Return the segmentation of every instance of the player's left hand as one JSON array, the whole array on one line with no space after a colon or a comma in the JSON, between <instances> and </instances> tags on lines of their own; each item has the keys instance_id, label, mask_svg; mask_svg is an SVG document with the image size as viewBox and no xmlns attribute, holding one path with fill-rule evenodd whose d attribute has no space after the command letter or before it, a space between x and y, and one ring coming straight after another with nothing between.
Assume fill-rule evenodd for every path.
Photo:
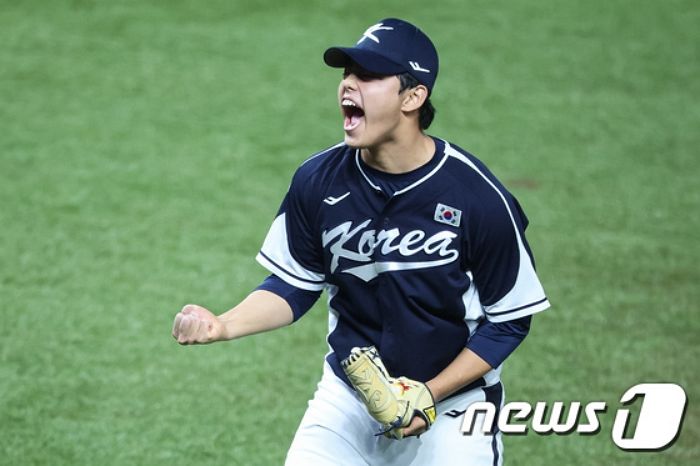
<instances>
[{"instance_id":1,"label":"player's left hand","mask_svg":"<svg viewBox=\"0 0 700 466\"><path fill-rule=\"evenodd\" d=\"M410 423L406 428L402 428L402 437L419 436L428 430L428 426L423 418L419 416L414 416Z\"/></svg>"},{"instance_id":2,"label":"player's left hand","mask_svg":"<svg viewBox=\"0 0 700 466\"><path fill-rule=\"evenodd\" d=\"M376 435L384 435L389 438L400 439L408 435L418 435L426 431L435 420L436 416L435 402L429 389L424 383L404 377L395 378L390 376L375 347L353 348L349 356L341 362L342 367L352 385L365 404L370 415L385 428Z\"/></svg>"}]
</instances>

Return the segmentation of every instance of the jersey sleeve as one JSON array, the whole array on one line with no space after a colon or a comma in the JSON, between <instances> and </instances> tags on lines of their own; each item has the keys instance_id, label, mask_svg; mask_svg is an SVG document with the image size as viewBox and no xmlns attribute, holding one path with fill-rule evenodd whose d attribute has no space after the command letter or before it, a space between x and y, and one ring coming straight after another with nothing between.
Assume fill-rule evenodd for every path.
<instances>
[{"instance_id":1,"label":"jersey sleeve","mask_svg":"<svg viewBox=\"0 0 700 466\"><path fill-rule=\"evenodd\" d=\"M322 250L318 244L319 240L313 229L315 214L309 182L298 170L268 232L261 249L256 258L258 262L268 270L292 286L309 291L319 291L324 288L325 280L322 265Z\"/></svg>"},{"instance_id":2,"label":"jersey sleeve","mask_svg":"<svg viewBox=\"0 0 700 466\"><path fill-rule=\"evenodd\" d=\"M532 316L528 315L514 320L503 322L492 322L488 320L483 320L475 332L469 340L467 347L489 364L493 368L500 366L504 361L520 344L525 338L529 332Z\"/></svg>"},{"instance_id":3,"label":"jersey sleeve","mask_svg":"<svg viewBox=\"0 0 700 466\"><path fill-rule=\"evenodd\" d=\"M292 310L294 321L300 318L313 306L320 296L321 291L310 291L298 288L291 285L275 275L271 273L255 290L265 290L273 293L285 300L288 303Z\"/></svg>"},{"instance_id":4,"label":"jersey sleeve","mask_svg":"<svg viewBox=\"0 0 700 466\"><path fill-rule=\"evenodd\" d=\"M492 322L503 322L513 320L545 310L549 307L549 303L536 272L532 256L524 234L527 220L516 199L507 192L492 185L492 189L484 199L469 234L469 252L472 278L478 292L480 302L487 319Z\"/></svg>"}]
</instances>

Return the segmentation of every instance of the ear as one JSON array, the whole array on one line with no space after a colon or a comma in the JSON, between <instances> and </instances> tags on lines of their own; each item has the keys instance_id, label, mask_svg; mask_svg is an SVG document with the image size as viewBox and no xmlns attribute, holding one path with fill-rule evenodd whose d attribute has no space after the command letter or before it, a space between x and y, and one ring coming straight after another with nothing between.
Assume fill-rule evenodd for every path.
<instances>
[{"instance_id":1,"label":"ear","mask_svg":"<svg viewBox=\"0 0 700 466\"><path fill-rule=\"evenodd\" d=\"M426 86L421 84L413 88L404 91L404 95L402 101L402 105L401 109L405 112L410 112L419 109L428 98L428 90Z\"/></svg>"}]
</instances>

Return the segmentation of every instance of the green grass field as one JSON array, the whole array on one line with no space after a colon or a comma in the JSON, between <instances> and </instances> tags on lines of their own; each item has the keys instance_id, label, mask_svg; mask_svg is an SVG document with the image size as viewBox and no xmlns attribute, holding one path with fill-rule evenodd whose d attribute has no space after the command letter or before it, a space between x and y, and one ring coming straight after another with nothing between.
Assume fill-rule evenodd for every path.
<instances>
[{"instance_id":1,"label":"green grass field","mask_svg":"<svg viewBox=\"0 0 700 466\"><path fill-rule=\"evenodd\" d=\"M222 312L246 295L267 273L253 261L296 166L309 155L342 139L342 129L335 94L340 72L323 66L320 55L330 45L351 44L366 27L384 16L400 16L417 23L433 38L441 55L441 73L433 98L438 114L431 133L451 140L482 158L518 197L530 217L529 239L553 308L535 319L531 334L503 371L510 401L603 400L609 404L598 436L506 436L506 465L655 465L700 463L699 312L700 148L700 5L692 0L653 1L417 1L225 0L0 1L0 298L0 465L280 465L320 374L325 344L326 312L322 301L299 323L276 332L205 347L179 347L170 336L172 316L189 301ZM690 403L677 444L660 453L624 453L610 439L612 424L623 391L640 382L675 382L686 388Z\"/></svg>"}]
</instances>

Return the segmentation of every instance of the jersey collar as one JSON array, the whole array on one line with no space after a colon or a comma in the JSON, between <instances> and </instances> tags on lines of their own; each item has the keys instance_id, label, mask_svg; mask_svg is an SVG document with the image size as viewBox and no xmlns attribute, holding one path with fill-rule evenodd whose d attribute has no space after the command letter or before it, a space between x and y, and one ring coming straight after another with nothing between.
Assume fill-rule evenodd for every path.
<instances>
[{"instance_id":1,"label":"jersey collar","mask_svg":"<svg viewBox=\"0 0 700 466\"><path fill-rule=\"evenodd\" d=\"M394 174L384 173L378 170L373 169L361 160L360 149L355 149L355 165L367 184L376 191L383 191L381 187L372 180L381 177L391 178L399 182L403 176L407 180L417 178L406 186L394 192L394 196L402 194L411 190L425 182L435 174L444 164L448 158L446 149L447 143L441 139L433 137L436 149L434 157L424 165L410 172L403 174Z\"/></svg>"}]
</instances>

